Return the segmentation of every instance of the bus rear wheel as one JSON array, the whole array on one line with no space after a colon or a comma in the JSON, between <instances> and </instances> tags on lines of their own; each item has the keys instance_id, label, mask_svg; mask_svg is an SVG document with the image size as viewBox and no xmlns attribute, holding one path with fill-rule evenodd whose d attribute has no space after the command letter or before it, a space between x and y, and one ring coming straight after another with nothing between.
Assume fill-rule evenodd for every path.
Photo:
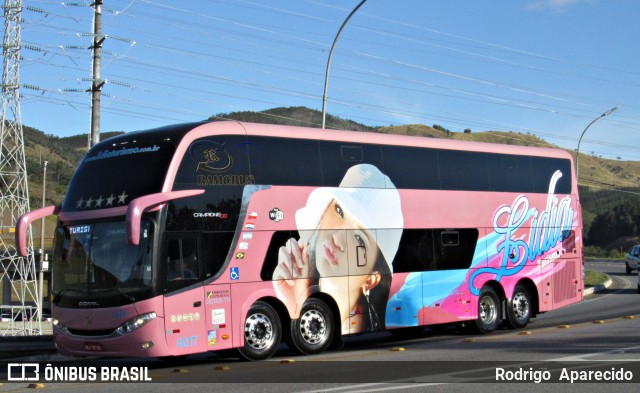
<instances>
[{"instance_id":1,"label":"bus rear wheel","mask_svg":"<svg viewBox=\"0 0 640 393\"><path fill-rule=\"evenodd\" d=\"M329 307L322 301L318 299L312 298L305 302L300 313L300 317L291 321L291 343L293 347L291 349L301 354L307 355L320 353L326 350L332 342L334 331L334 323L333 316Z\"/></svg>"},{"instance_id":2,"label":"bus rear wheel","mask_svg":"<svg viewBox=\"0 0 640 393\"><path fill-rule=\"evenodd\" d=\"M496 330L501 321L501 311L500 300L498 295L493 288L486 286L481 289L481 290L478 300L478 316L475 322L477 331L484 334L492 332Z\"/></svg>"},{"instance_id":3,"label":"bus rear wheel","mask_svg":"<svg viewBox=\"0 0 640 393\"><path fill-rule=\"evenodd\" d=\"M525 327L528 323L532 315L532 307L531 296L528 290L525 286L518 284L515 288L511 299L507 307L507 317L508 323L511 328L517 329Z\"/></svg>"},{"instance_id":4,"label":"bus rear wheel","mask_svg":"<svg viewBox=\"0 0 640 393\"><path fill-rule=\"evenodd\" d=\"M275 353L279 346L282 334L281 322L279 316L272 306L262 301L257 301L250 309L245 320L244 327L244 346L238 349L240 356L245 359L253 361L266 359L270 357Z\"/></svg>"}]
</instances>

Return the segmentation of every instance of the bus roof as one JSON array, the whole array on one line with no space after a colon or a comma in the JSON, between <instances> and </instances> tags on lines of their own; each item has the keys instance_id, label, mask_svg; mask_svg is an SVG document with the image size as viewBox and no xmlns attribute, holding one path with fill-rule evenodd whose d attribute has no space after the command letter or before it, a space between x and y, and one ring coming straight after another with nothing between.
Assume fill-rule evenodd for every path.
<instances>
[{"instance_id":1,"label":"bus roof","mask_svg":"<svg viewBox=\"0 0 640 393\"><path fill-rule=\"evenodd\" d=\"M411 136L370 132L349 131L266 124L232 121L216 121L201 124L192 131L200 136L212 134L238 134L243 133L250 135L334 141L342 141L350 143L359 143L406 146L484 152L502 153L507 154L565 158L572 159L571 153L559 148L537 147L481 142L462 141L449 139Z\"/></svg>"},{"instance_id":2,"label":"bus roof","mask_svg":"<svg viewBox=\"0 0 640 393\"><path fill-rule=\"evenodd\" d=\"M229 120L214 121L174 125L153 129L126 133L105 140L101 144L119 144L129 140L140 138L145 139L154 135L151 139L160 140L167 137L174 137L174 144L184 137L183 144L202 137L212 135L233 135L244 134L248 135L333 141L341 141L349 143L360 143L404 146L497 153L564 158L573 160L571 154L567 151L560 148L536 147L495 143L464 141L442 138L426 137L359 131L352 131L269 124L252 123Z\"/></svg>"},{"instance_id":3,"label":"bus roof","mask_svg":"<svg viewBox=\"0 0 640 393\"><path fill-rule=\"evenodd\" d=\"M62 211L66 214L98 209L103 211L109 208L121 210L132 200L138 197L154 193L171 191L179 168L194 141L213 136L252 136L312 140L358 144L368 144L425 148L478 153L489 153L563 159L573 161L570 153L561 149L509 145L378 133L349 131L253 123L225 120L208 122L182 124L122 134L105 140L88 151L73 177L64 200Z\"/></svg>"}]
</instances>

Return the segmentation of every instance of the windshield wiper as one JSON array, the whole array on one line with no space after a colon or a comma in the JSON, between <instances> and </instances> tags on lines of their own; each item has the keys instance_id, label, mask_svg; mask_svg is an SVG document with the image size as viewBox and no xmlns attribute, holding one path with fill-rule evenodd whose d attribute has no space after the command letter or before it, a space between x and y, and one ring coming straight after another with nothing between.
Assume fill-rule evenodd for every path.
<instances>
[{"instance_id":1,"label":"windshield wiper","mask_svg":"<svg viewBox=\"0 0 640 393\"><path fill-rule=\"evenodd\" d=\"M67 288L63 288L65 289L62 289L55 294L54 297L52 301L55 305L56 304L61 300L61 295L65 292L82 292L75 289Z\"/></svg>"},{"instance_id":2,"label":"windshield wiper","mask_svg":"<svg viewBox=\"0 0 640 393\"><path fill-rule=\"evenodd\" d=\"M136 301L136 298L132 296L121 290L119 286L116 286L116 288L119 294L128 299L132 303Z\"/></svg>"},{"instance_id":3,"label":"windshield wiper","mask_svg":"<svg viewBox=\"0 0 640 393\"><path fill-rule=\"evenodd\" d=\"M109 288L91 289L89 292L90 295L94 296L98 294L102 294L102 296L104 296L106 292L108 294L112 294L116 293L131 302L135 302L136 298L128 294L124 291L121 289L119 285L115 285L115 286Z\"/></svg>"}]
</instances>

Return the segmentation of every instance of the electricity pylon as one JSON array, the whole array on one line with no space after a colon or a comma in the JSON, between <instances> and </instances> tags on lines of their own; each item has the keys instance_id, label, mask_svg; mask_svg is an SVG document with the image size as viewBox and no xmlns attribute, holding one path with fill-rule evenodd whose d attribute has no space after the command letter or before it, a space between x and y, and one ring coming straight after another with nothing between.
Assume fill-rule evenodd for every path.
<instances>
[{"instance_id":1,"label":"electricity pylon","mask_svg":"<svg viewBox=\"0 0 640 393\"><path fill-rule=\"evenodd\" d=\"M22 257L18 255L14 239L15 226L19 216L29 211L29 197L19 92L20 72L21 26L22 0L5 0L4 7L5 30L3 44L2 106L0 131L0 285L2 289L0 300L0 310L7 321L0 323L0 335L24 335L41 334L41 319L39 312L38 285L33 247L33 237L30 229L27 238L27 257Z\"/></svg>"}]
</instances>

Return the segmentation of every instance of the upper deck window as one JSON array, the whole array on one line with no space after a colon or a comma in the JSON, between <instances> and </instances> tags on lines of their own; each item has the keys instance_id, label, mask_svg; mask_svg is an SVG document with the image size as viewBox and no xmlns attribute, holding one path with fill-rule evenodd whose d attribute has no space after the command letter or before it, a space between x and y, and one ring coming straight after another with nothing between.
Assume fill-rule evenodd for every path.
<instances>
[{"instance_id":1,"label":"upper deck window","mask_svg":"<svg viewBox=\"0 0 640 393\"><path fill-rule=\"evenodd\" d=\"M178 144L186 132L195 126L191 124L143 132L129 133L105 140L90 150L83 159L71 180L62 210L69 212L126 206L131 200L144 195L160 192L165 180L168 167Z\"/></svg>"}]
</instances>

